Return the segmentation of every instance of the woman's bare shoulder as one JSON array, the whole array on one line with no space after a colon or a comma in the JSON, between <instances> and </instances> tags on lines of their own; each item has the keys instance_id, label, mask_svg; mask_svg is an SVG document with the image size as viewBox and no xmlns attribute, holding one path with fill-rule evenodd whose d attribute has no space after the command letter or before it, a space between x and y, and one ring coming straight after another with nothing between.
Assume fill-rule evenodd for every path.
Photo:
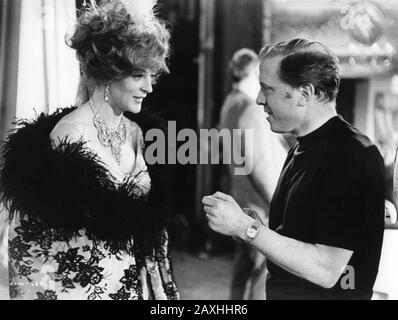
<instances>
[{"instance_id":1,"label":"woman's bare shoulder","mask_svg":"<svg viewBox=\"0 0 398 320\"><path fill-rule=\"evenodd\" d=\"M73 111L62 118L60 120L55 126L50 134L51 138L57 146L61 141L66 139L71 142L75 142L81 140L83 137L85 129L90 126L89 115L84 105Z\"/></svg>"}]
</instances>

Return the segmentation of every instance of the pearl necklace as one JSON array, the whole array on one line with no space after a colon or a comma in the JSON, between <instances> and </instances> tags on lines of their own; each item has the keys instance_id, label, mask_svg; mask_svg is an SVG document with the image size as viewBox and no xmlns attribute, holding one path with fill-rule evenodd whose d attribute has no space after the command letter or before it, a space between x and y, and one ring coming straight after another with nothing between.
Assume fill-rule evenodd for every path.
<instances>
[{"instance_id":1,"label":"pearl necklace","mask_svg":"<svg viewBox=\"0 0 398 320\"><path fill-rule=\"evenodd\" d=\"M122 118L119 125L117 129L113 129L108 127L100 114L97 110L94 103L93 97L90 97L89 102L90 107L94 115L93 119L93 123L98 133L98 138L102 146L106 147L110 147L112 156L120 166L121 156L121 146L126 142L127 132L123 117Z\"/></svg>"}]
</instances>

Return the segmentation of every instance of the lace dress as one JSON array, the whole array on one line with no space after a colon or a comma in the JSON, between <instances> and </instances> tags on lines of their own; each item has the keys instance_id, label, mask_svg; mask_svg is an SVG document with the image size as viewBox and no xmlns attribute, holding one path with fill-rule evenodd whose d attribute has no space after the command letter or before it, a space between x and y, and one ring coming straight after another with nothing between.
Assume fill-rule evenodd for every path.
<instances>
[{"instance_id":1,"label":"lace dress","mask_svg":"<svg viewBox=\"0 0 398 320\"><path fill-rule=\"evenodd\" d=\"M14 217L10 224L9 239L9 259L10 299L47 299L100 300L113 299L130 300L154 299L158 300L179 299L179 294L173 280L169 259L167 234L165 231L164 244L144 260L143 267L139 268L132 244L125 250L113 250L106 242L93 240L87 237L83 229L79 237L67 238L55 230L44 228L40 222L32 219ZM130 181L136 186L141 186L133 192L148 192L150 188L150 178L145 166L144 160L141 153L137 153L135 169L125 177L123 182Z\"/></svg>"}]
</instances>

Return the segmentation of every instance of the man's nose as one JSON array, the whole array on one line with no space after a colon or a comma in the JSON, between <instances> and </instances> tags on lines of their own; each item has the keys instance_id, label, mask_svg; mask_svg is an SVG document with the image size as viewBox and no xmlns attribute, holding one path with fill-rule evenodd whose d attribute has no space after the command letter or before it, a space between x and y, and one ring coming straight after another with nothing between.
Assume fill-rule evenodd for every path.
<instances>
[{"instance_id":1,"label":"man's nose","mask_svg":"<svg viewBox=\"0 0 398 320\"><path fill-rule=\"evenodd\" d=\"M264 95L261 92L261 90L258 94L256 101L257 104L260 105L264 105L266 104L266 100Z\"/></svg>"}]
</instances>

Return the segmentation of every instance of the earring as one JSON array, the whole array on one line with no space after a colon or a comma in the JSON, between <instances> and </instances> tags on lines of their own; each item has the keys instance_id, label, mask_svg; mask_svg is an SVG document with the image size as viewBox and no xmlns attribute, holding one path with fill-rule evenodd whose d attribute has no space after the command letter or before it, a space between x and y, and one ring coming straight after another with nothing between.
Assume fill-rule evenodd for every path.
<instances>
[{"instance_id":1,"label":"earring","mask_svg":"<svg viewBox=\"0 0 398 320\"><path fill-rule=\"evenodd\" d=\"M110 88L108 84L105 89L105 93L104 100L107 102L109 102Z\"/></svg>"}]
</instances>

